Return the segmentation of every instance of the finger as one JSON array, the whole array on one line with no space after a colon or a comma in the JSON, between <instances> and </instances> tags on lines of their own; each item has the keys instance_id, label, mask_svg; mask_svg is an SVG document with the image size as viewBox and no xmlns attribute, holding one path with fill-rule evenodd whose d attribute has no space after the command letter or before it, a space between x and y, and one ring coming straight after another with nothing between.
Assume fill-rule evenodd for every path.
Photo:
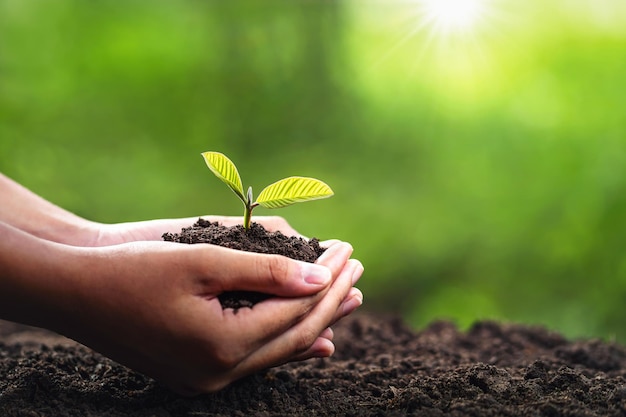
<instances>
[{"instance_id":1,"label":"finger","mask_svg":"<svg viewBox=\"0 0 626 417\"><path fill-rule=\"evenodd\" d=\"M316 357L320 358L332 356L335 350L333 342L334 334L332 328L328 327L322 333L309 349L306 351L293 357L288 360L290 362L297 361L301 361Z\"/></svg>"},{"instance_id":2,"label":"finger","mask_svg":"<svg viewBox=\"0 0 626 417\"><path fill-rule=\"evenodd\" d=\"M319 341L319 335L327 328L334 318L337 310L349 292L351 287L352 276L358 265L354 263L348 263L333 283L328 292L303 319L283 333L274 338L254 352L237 366L233 373L241 376L265 368L278 365L312 352L319 348L319 353L326 354L332 354L329 344L323 341Z\"/></svg>"},{"instance_id":3,"label":"finger","mask_svg":"<svg viewBox=\"0 0 626 417\"><path fill-rule=\"evenodd\" d=\"M353 312L363 304L363 294L358 288L352 287L348 294L339 307L331 324L335 324L337 321ZM356 260L352 259L347 262L354 264L354 269L352 275L352 285L355 285L361 277L364 270L362 264Z\"/></svg>"},{"instance_id":4,"label":"finger","mask_svg":"<svg viewBox=\"0 0 626 417\"><path fill-rule=\"evenodd\" d=\"M318 336L329 340L332 341L334 337L334 332L331 327L328 327Z\"/></svg>"},{"instance_id":5,"label":"finger","mask_svg":"<svg viewBox=\"0 0 626 417\"><path fill-rule=\"evenodd\" d=\"M316 298L312 297L297 299L275 299L257 304L253 309L243 309L236 313L231 310L224 312L225 324L236 337L237 341L227 347L229 355L232 359L229 368L239 367L245 370L234 374L233 380L259 369L268 368L276 364L271 362L259 368L250 369L241 364L251 355L296 325L315 306ZM335 349L333 343L334 333L330 327L326 327L303 353L299 351L289 357L284 358L280 363L305 360L314 357L327 357L332 355ZM299 307L296 302L300 303Z\"/></svg>"},{"instance_id":6,"label":"finger","mask_svg":"<svg viewBox=\"0 0 626 417\"><path fill-rule=\"evenodd\" d=\"M202 280L207 293L217 293L240 290L255 291L285 297L298 297L312 295L328 287L332 280L332 276L337 276L352 253L352 247L346 243L340 243L328 249L318 260L315 264L293 260L283 256L245 252L205 245L203 257L203 270L200 275L213 278Z\"/></svg>"},{"instance_id":7,"label":"finger","mask_svg":"<svg viewBox=\"0 0 626 417\"><path fill-rule=\"evenodd\" d=\"M331 286L308 297L286 298L273 297L257 304L251 309L240 309L237 313L229 309L222 311L218 302L210 302L201 297L197 297L198 303L204 303L208 316L222 314L221 327L230 334L224 337L237 341L227 348L218 347L226 369L235 369L234 377L243 376L255 370L271 366L278 362L285 362L311 349L319 355L330 355L334 349L328 339L319 341L317 345L312 347L319 336L329 323L351 286L351 276L358 263L347 261L353 250L349 244L339 243L330 248L319 260L321 265L301 263L309 267L323 268L336 278ZM276 268L267 268L267 273L259 273L257 269L247 269L257 260L277 259L287 261L287 266L300 263L283 257L247 253L204 245L213 250L206 252L206 268L209 269L208 277L215 277L220 284L221 289L268 289L250 281L262 281L268 277L271 288L268 292L281 293L280 289L290 287L278 285L281 281L277 280ZM321 310L321 320L316 321L303 330L305 336L291 335L292 343L286 347L279 342L277 346L267 352L263 352L267 343L274 346L275 340L288 333L302 321L312 309L316 309L325 299L327 303L335 304L331 312L328 306ZM225 270L218 274L212 273L217 261ZM247 365L249 357L262 350L251 363ZM211 286L211 281L207 279L207 287ZM300 340L296 348L292 345ZM303 281L301 276L297 281Z\"/></svg>"},{"instance_id":8,"label":"finger","mask_svg":"<svg viewBox=\"0 0 626 417\"><path fill-rule=\"evenodd\" d=\"M353 287L339 307L331 323L332 326L338 321L343 318L352 313L359 307L363 304L363 295L361 291L357 288Z\"/></svg>"},{"instance_id":9,"label":"finger","mask_svg":"<svg viewBox=\"0 0 626 417\"><path fill-rule=\"evenodd\" d=\"M364 268L361 262L355 259L351 259L347 262L354 264L354 271L352 277L352 285L354 286L358 282L362 275L364 271Z\"/></svg>"},{"instance_id":10,"label":"finger","mask_svg":"<svg viewBox=\"0 0 626 417\"><path fill-rule=\"evenodd\" d=\"M316 301L312 296L298 299L272 299L258 304L252 309L242 309L237 312L230 310L223 311L223 315L226 321L225 325L237 336L238 344L243 347L241 355L242 358L254 350L283 333L303 318L313 307ZM334 334L331 328L327 327L317 337L332 341Z\"/></svg>"},{"instance_id":11,"label":"finger","mask_svg":"<svg viewBox=\"0 0 626 417\"><path fill-rule=\"evenodd\" d=\"M333 276L341 271L349 258L352 254L353 250L352 246L348 243L340 241L330 246L316 261L315 264L327 266L333 272Z\"/></svg>"},{"instance_id":12,"label":"finger","mask_svg":"<svg viewBox=\"0 0 626 417\"><path fill-rule=\"evenodd\" d=\"M321 241L319 243L320 247L327 249L331 246L340 242L341 242L340 240L336 239L331 239L327 240Z\"/></svg>"},{"instance_id":13,"label":"finger","mask_svg":"<svg viewBox=\"0 0 626 417\"><path fill-rule=\"evenodd\" d=\"M213 317L218 317L217 321L221 339L228 344L216 344L213 335L207 333L206 337L207 349L219 358L218 367L229 371L237 367L252 354L257 351L264 345L288 331L304 318L315 306L321 295L307 297L291 298L272 298L256 304L253 308L245 308L235 311L231 309L223 309L216 299L207 300L200 297L196 297L196 306L192 308L199 313L189 317L191 333L206 334L206 323L200 318Z\"/></svg>"},{"instance_id":14,"label":"finger","mask_svg":"<svg viewBox=\"0 0 626 417\"><path fill-rule=\"evenodd\" d=\"M304 352L293 357L288 360L288 362L295 362L307 360L313 358L325 358L329 357L333 355L335 351L335 346L333 342L327 339L320 337L315 341L311 347Z\"/></svg>"}]
</instances>

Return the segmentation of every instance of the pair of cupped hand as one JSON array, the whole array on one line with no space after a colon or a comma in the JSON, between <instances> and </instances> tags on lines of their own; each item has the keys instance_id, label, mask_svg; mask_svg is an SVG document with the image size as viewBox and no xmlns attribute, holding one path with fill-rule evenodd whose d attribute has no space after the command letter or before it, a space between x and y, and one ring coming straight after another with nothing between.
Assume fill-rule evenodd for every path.
<instances>
[{"instance_id":1,"label":"pair of cupped hand","mask_svg":"<svg viewBox=\"0 0 626 417\"><path fill-rule=\"evenodd\" d=\"M161 233L192 225L195 219L175 219L97 226L96 232L86 234L87 238L67 244L49 242L36 249L46 257L54 257L53 265L68 265L60 274L60 288L51 283L47 295L39 298L41 308L48 313L45 319L35 318L31 321L64 334L130 367L162 381L176 391L188 395L219 390L235 380L259 370L288 362L330 356L334 351L332 325L361 305L364 296L355 286L363 271L362 263L352 258L351 244L335 240L324 242L327 250L314 264L293 260L282 256L242 252L207 244L187 245L160 241ZM274 295L252 307L237 310L223 309L217 297L222 293L235 290L257 291ZM270 230L279 230L287 235L298 235L281 217L256 217L255 221ZM206 220L217 221L227 226L241 222L241 218L206 216Z\"/></svg>"}]
</instances>

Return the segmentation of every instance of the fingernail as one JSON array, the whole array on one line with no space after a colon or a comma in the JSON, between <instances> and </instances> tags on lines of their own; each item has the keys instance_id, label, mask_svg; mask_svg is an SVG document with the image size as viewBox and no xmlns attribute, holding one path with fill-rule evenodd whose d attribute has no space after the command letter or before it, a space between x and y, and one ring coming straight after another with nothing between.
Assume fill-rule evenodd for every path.
<instances>
[{"instance_id":1,"label":"fingernail","mask_svg":"<svg viewBox=\"0 0 626 417\"><path fill-rule=\"evenodd\" d=\"M342 310L343 315L346 316L350 314L356 310L356 309L362 305L363 301L362 295L358 294L360 295L355 295L349 299L345 301Z\"/></svg>"},{"instance_id":2,"label":"fingernail","mask_svg":"<svg viewBox=\"0 0 626 417\"><path fill-rule=\"evenodd\" d=\"M302 267L301 271L303 279L307 284L318 285L322 286L327 284L332 280L331 271L327 268L323 266L304 262L302 262Z\"/></svg>"}]
</instances>

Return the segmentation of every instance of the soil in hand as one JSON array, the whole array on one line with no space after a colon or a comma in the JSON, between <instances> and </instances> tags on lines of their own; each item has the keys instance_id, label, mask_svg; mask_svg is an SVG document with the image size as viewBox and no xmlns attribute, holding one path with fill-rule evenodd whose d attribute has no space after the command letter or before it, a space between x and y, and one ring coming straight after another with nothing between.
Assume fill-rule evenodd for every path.
<instances>
[{"instance_id":1,"label":"soil in hand","mask_svg":"<svg viewBox=\"0 0 626 417\"><path fill-rule=\"evenodd\" d=\"M208 243L234 249L252 252L282 255L294 259L312 263L326 250L319 245L319 240L314 238L309 240L300 237L286 236L280 232L269 232L262 226L256 223L252 223L250 229L246 231L242 225L227 227L215 222L211 222L200 218L195 224L187 228L183 228L180 233L164 233L162 237L166 241L189 244ZM256 292L241 291L223 293L219 298L223 308L232 308L236 310L245 307L251 307L255 304L269 297L269 295Z\"/></svg>"}]
</instances>

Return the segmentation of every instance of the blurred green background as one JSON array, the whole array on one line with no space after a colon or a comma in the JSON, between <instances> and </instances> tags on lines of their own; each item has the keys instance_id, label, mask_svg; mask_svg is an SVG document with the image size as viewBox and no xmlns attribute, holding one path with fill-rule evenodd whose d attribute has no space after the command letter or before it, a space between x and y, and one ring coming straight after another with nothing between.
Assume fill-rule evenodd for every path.
<instances>
[{"instance_id":1,"label":"blurred green background","mask_svg":"<svg viewBox=\"0 0 626 417\"><path fill-rule=\"evenodd\" d=\"M483 318L542 324L571 336L598 337L626 342L626 3L621 0L524 1L483 0L474 23L468 21L476 9L455 15L420 0L212 0L97 0L0 0L0 170L53 202L90 219L111 222L208 214L241 215L240 201L206 169L199 152L210 150L225 152L238 166L244 182L256 190L286 175L320 177L336 190L334 198L273 211L258 208L255 214L280 214L305 235L350 240L367 269L361 283L369 310L401 312L417 328L436 318L452 318L462 326Z\"/></svg>"}]
</instances>

